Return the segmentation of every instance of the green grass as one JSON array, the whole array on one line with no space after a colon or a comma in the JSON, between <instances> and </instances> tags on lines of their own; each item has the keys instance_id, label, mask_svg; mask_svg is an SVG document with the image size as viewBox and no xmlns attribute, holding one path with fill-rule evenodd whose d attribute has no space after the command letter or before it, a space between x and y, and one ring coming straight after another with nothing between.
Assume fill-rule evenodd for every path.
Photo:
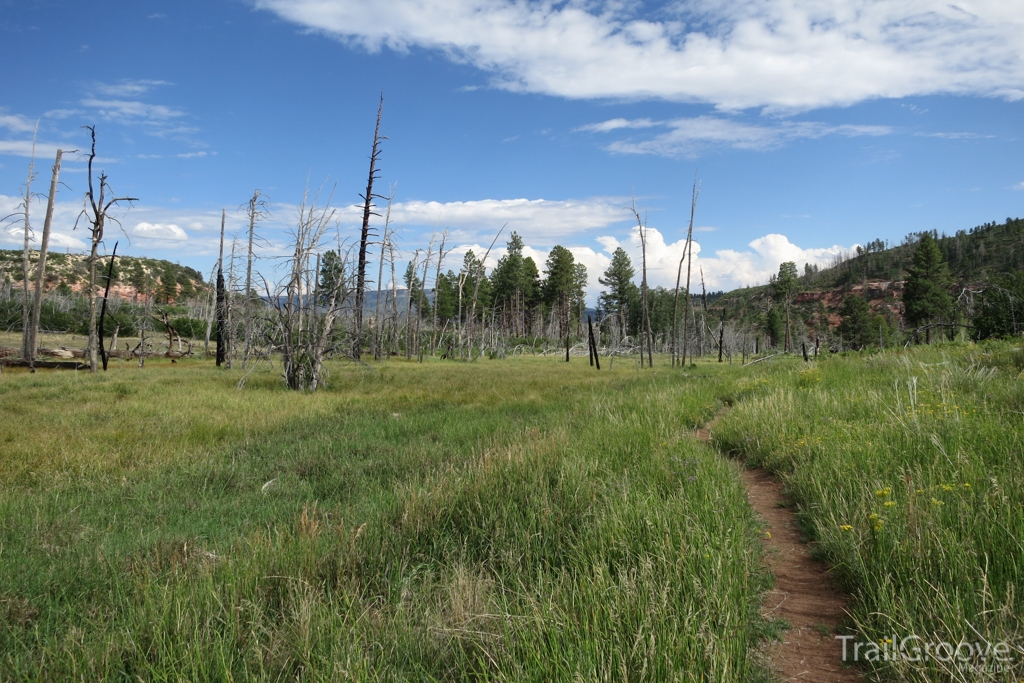
<instances>
[{"instance_id":1,"label":"green grass","mask_svg":"<svg viewBox=\"0 0 1024 683\"><path fill-rule=\"evenodd\" d=\"M1016 660L1002 671L959 671L945 662L880 662L873 668L882 679L899 681L1020 681L1024 672L1024 612L1020 592L1024 584L1024 423L1024 382L1021 378L1024 358L1018 342L981 345L946 345L866 356L846 355L808 366L794 359L760 364L736 384L737 407L717 426L714 439L720 448L781 475L799 510L806 530L854 598L850 609L862 639L877 642L888 637L914 635L933 642L1008 642Z\"/></svg>"},{"instance_id":2,"label":"green grass","mask_svg":"<svg viewBox=\"0 0 1024 683\"><path fill-rule=\"evenodd\" d=\"M688 434L713 414L739 368L641 372L624 367L598 373L582 364L531 358L468 364L392 362L375 370L332 364L329 388L311 395L285 391L274 371L256 371L242 392L234 388L240 372L219 372L200 362L114 367L106 374L62 372L0 375L0 680L267 681L302 680L610 680L751 681L765 678L752 653L770 627L756 613L769 579L762 571L757 527L734 467Z\"/></svg>"}]
</instances>

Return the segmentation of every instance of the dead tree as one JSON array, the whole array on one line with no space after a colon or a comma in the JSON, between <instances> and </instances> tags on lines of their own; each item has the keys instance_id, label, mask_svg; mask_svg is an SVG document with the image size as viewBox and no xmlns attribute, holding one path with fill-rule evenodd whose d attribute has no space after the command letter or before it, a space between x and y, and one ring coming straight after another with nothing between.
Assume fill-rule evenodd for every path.
<instances>
[{"instance_id":1,"label":"dead tree","mask_svg":"<svg viewBox=\"0 0 1024 683\"><path fill-rule=\"evenodd\" d=\"M106 349L104 346L104 327L110 288L112 282L118 242L115 242L106 278L106 283L100 315L98 327L98 347L101 355L103 371L107 371L109 357Z\"/></svg>"},{"instance_id":2,"label":"dead tree","mask_svg":"<svg viewBox=\"0 0 1024 683\"><path fill-rule=\"evenodd\" d=\"M690 277L692 261L692 236L696 205L700 190L700 187L695 178L692 193L691 212L684 254L680 261L677 276L673 314L673 329L676 339L676 345L673 354L680 366L685 367L688 345L688 333L687 324L691 305L690 292ZM687 276L683 317L683 328L682 332L683 342L682 356L679 358L678 337L678 325L677 310L680 280L683 258L687 259Z\"/></svg>"},{"instance_id":3,"label":"dead tree","mask_svg":"<svg viewBox=\"0 0 1024 683\"><path fill-rule=\"evenodd\" d=\"M237 237L233 237L226 290L225 315L226 322L225 327L226 334L225 353L225 367L231 370L235 351L235 331L233 323L233 313L234 309L233 300L233 295L237 288L234 273L237 243Z\"/></svg>"},{"instance_id":4,"label":"dead tree","mask_svg":"<svg viewBox=\"0 0 1024 683\"><path fill-rule=\"evenodd\" d=\"M87 165L88 189L86 196L86 207L80 215L85 217L89 224L91 248L87 262L89 266L89 283L88 287L89 305L89 333L88 351L91 373L98 370L97 323L96 299L97 295L96 270L98 258L98 248L103 239L105 226L108 220L117 221L109 215L110 209L122 202L130 203L139 200L133 197L119 197L107 198L108 193L113 194L104 172L100 172L98 194L95 187L93 175L93 166L96 156L96 139L95 126L83 126L90 132L91 144Z\"/></svg>"},{"instance_id":5,"label":"dead tree","mask_svg":"<svg viewBox=\"0 0 1024 683\"><path fill-rule=\"evenodd\" d=\"M484 276L486 259L487 259L497 240L507 225L507 223L502 226L496 234L480 262L477 273L470 315L470 328L469 351L467 360L472 360L472 354L473 338L475 323L475 314L481 282Z\"/></svg>"},{"instance_id":6,"label":"dead tree","mask_svg":"<svg viewBox=\"0 0 1024 683\"><path fill-rule=\"evenodd\" d=\"M383 103L383 94L381 94L377 116L369 169L366 192L362 197L364 201L363 215L358 256L357 275L355 298L355 330L352 353L354 360L359 360L361 356L363 324L363 308L365 288L365 274L367 258L367 248L370 236L370 216L378 215L373 210L373 198L385 198L373 193L373 185L379 174L377 163L380 153L379 145L381 140L386 138L380 137L380 126Z\"/></svg>"},{"instance_id":7,"label":"dead tree","mask_svg":"<svg viewBox=\"0 0 1024 683\"><path fill-rule=\"evenodd\" d=\"M37 262L32 310L27 347L30 355L26 358L32 367L37 347L37 340L41 314L42 289L45 275L45 268L56 194L58 186L63 150L57 149L51 180L50 193L48 199L40 248L39 258Z\"/></svg>"},{"instance_id":8,"label":"dead tree","mask_svg":"<svg viewBox=\"0 0 1024 683\"><path fill-rule=\"evenodd\" d=\"M426 299L426 285L428 274L428 270L432 253L433 245L436 238L436 231L432 235L428 248L426 257L423 268L423 275L417 301L417 317L415 333L415 337L417 348L417 355L420 362L423 360L420 341L421 331L421 322L423 317L422 310L422 306Z\"/></svg>"},{"instance_id":9,"label":"dead tree","mask_svg":"<svg viewBox=\"0 0 1024 683\"><path fill-rule=\"evenodd\" d=\"M34 348L30 348L31 338L29 279L29 269L30 237L32 232L30 223L31 185L35 175L35 158L36 138L38 130L38 121L34 133L30 160L23 199L24 216L23 227L24 246L23 251L23 295L22 310L23 318L22 322L23 326L22 353L23 359L30 361L35 355Z\"/></svg>"},{"instance_id":10,"label":"dead tree","mask_svg":"<svg viewBox=\"0 0 1024 683\"><path fill-rule=\"evenodd\" d=\"M298 221L294 236L294 251L288 262L288 274L283 284L272 294L267 285L267 296L276 312L276 334L284 368L285 383L291 390L314 391L326 380L326 373L323 363L336 321L348 292L348 286L339 281L329 292L318 290L319 274L313 264L325 232L335 213L330 207L331 197L321 209L316 206L319 194L310 200L307 189L300 207Z\"/></svg>"},{"instance_id":11,"label":"dead tree","mask_svg":"<svg viewBox=\"0 0 1024 683\"><path fill-rule=\"evenodd\" d=\"M244 299L245 332L246 336L243 363L243 369L248 362L252 349L255 321L258 312L257 301L252 288L252 270L254 254L255 231L256 223L269 216L269 203L260 190L256 188L246 207L247 216L249 223L247 260Z\"/></svg>"},{"instance_id":12,"label":"dead tree","mask_svg":"<svg viewBox=\"0 0 1024 683\"><path fill-rule=\"evenodd\" d=\"M222 210L222 216L220 236L219 258L217 264L216 297L216 317L217 321L216 336L216 366L220 367L225 361L226 343L226 325L227 321L225 293L225 284L223 272L223 259L226 210Z\"/></svg>"},{"instance_id":13,"label":"dead tree","mask_svg":"<svg viewBox=\"0 0 1024 683\"><path fill-rule=\"evenodd\" d=\"M436 350L438 314L437 309L438 293L437 288L440 281L442 264L446 254L444 249L448 233L448 228L446 228L442 235L438 257L435 277L434 290L434 296L432 322L431 351L432 357Z\"/></svg>"},{"instance_id":14,"label":"dead tree","mask_svg":"<svg viewBox=\"0 0 1024 683\"><path fill-rule=\"evenodd\" d=\"M645 343L641 343L640 366L643 367L643 355L646 345L649 366L653 367L653 337L651 330L648 302L647 266L646 261L646 227L635 206L635 199L630 208L637 221L642 250L642 280L641 285L642 333L645 337Z\"/></svg>"},{"instance_id":15,"label":"dead tree","mask_svg":"<svg viewBox=\"0 0 1024 683\"><path fill-rule=\"evenodd\" d=\"M383 356L382 348L384 327L381 315L381 301L382 281L384 272L385 252L389 249L391 237L390 224L390 217L394 191L394 186L388 197L387 208L385 218L383 237L381 241L381 246L375 303L374 304L374 340L373 344L375 360L380 361Z\"/></svg>"}]
</instances>

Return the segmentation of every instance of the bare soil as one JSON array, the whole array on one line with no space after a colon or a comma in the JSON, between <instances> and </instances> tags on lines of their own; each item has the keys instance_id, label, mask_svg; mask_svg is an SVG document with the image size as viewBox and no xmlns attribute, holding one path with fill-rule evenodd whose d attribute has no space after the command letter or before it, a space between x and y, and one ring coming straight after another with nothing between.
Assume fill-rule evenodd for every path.
<instances>
[{"instance_id":1,"label":"bare soil","mask_svg":"<svg viewBox=\"0 0 1024 683\"><path fill-rule=\"evenodd\" d=\"M802 541L797 519L791 504L783 494L781 484L763 469L744 469L741 475L751 505L764 522L766 533L761 536L766 548L766 563L775 576L775 587L768 592L762 612L766 618L786 620L792 627L783 633L782 640L764 644L764 654L770 667L783 682L843 683L864 681L858 670L842 665L842 644L834 635L847 632L840 628L847 621L846 598L836 585L824 564L812 558L807 544ZM708 444L711 440L711 430L729 408L725 407L705 427L698 430L697 437Z\"/></svg>"}]
</instances>

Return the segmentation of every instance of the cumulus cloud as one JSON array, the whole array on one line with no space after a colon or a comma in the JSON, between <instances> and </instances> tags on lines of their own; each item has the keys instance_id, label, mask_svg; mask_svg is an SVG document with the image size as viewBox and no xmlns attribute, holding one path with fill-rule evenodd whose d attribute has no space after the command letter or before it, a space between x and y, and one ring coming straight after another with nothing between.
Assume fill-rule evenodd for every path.
<instances>
[{"instance_id":1,"label":"cumulus cloud","mask_svg":"<svg viewBox=\"0 0 1024 683\"><path fill-rule=\"evenodd\" d=\"M623 209L627 200L611 197L599 197L581 200L511 199L489 199L445 202L413 200L406 202L396 202L392 205L391 220L395 226L408 225L450 227L452 240L489 240L505 224L504 236L516 230L525 240L544 245L552 245L565 238L584 231L601 228L628 219ZM361 220L361 207L352 206L344 209L340 215L348 224Z\"/></svg>"},{"instance_id":2,"label":"cumulus cloud","mask_svg":"<svg viewBox=\"0 0 1024 683\"><path fill-rule=\"evenodd\" d=\"M964 6L937 0L840 0L688 0L645 12L642 4L610 1L553 3L510 0L394 0L385 4L354 0L250 0L257 8L272 11L282 18L367 50L425 48L439 51L452 60L468 63L489 74L494 87L574 98L649 98L710 103L727 110L761 107L777 110L804 110L827 106L843 106L873 98L947 93L991 96L1014 100L1024 99L1024 14L1018 2L975 0Z\"/></svg>"},{"instance_id":3,"label":"cumulus cloud","mask_svg":"<svg viewBox=\"0 0 1024 683\"><path fill-rule=\"evenodd\" d=\"M766 283L771 275L777 273L781 262L793 261L802 269L804 263L825 267L837 257L849 254L857 246L801 247L790 242L786 235L770 234L754 240L748 244L746 250L718 249L713 256L703 256L700 243L694 239L692 272L695 283L699 283L701 269L708 290L727 290ZM648 280L652 287L660 286L670 288L675 286L679 265L685 251L685 239L668 243L661 232L654 227L647 230L647 250ZM597 238L608 258L619 246L627 252L638 270L642 257L640 237L637 229L633 228L625 240L612 236L601 236ZM606 265L596 272L590 272L591 287L597 289L597 278L603 271Z\"/></svg>"},{"instance_id":4,"label":"cumulus cloud","mask_svg":"<svg viewBox=\"0 0 1024 683\"><path fill-rule=\"evenodd\" d=\"M137 237L148 240L174 241L179 242L188 240L188 234L176 224L165 224L141 222L135 225L131 230L131 234Z\"/></svg>"}]
</instances>

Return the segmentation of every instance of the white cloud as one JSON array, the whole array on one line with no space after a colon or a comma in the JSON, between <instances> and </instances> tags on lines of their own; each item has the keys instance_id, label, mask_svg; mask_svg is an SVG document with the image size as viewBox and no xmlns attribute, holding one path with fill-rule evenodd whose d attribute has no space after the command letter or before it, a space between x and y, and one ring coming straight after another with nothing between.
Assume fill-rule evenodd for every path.
<instances>
[{"instance_id":1,"label":"white cloud","mask_svg":"<svg viewBox=\"0 0 1024 683\"><path fill-rule=\"evenodd\" d=\"M131 230L131 234L137 237L148 240L174 241L179 242L188 240L188 235L177 224L153 224L145 222L139 222Z\"/></svg>"},{"instance_id":2,"label":"white cloud","mask_svg":"<svg viewBox=\"0 0 1024 683\"><path fill-rule=\"evenodd\" d=\"M1022 181L1018 183L1014 186L1015 191L1016 190L1024 190L1024 181Z\"/></svg>"},{"instance_id":3,"label":"white cloud","mask_svg":"<svg viewBox=\"0 0 1024 683\"><path fill-rule=\"evenodd\" d=\"M6 114L0 108L0 128L5 128L10 131L16 133L32 132L36 129L37 121L31 120L24 116L15 114Z\"/></svg>"},{"instance_id":4,"label":"white cloud","mask_svg":"<svg viewBox=\"0 0 1024 683\"><path fill-rule=\"evenodd\" d=\"M201 158L207 156L207 151L196 151L198 152L182 153L177 155L178 158L183 158L187 159L194 158Z\"/></svg>"},{"instance_id":5,"label":"white cloud","mask_svg":"<svg viewBox=\"0 0 1024 683\"><path fill-rule=\"evenodd\" d=\"M33 152L33 144L32 140L0 140L0 155L9 155L25 157L31 157ZM36 142L35 147L35 153L37 160L46 157L55 157L56 151L59 145L48 143Z\"/></svg>"},{"instance_id":6,"label":"white cloud","mask_svg":"<svg viewBox=\"0 0 1024 683\"><path fill-rule=\"evenodd\" d=\"M850 253L857 246L846 247L838 245L822 248L805 248L792 244L784 235L770 234L749 242L747 250L740 251L728 249L715 251L714 256L702 256L701 244L694 239L691 289L700 287L700 274L702 269L708 291L725 290L766 283L784 261L794 261L802 271L804 263L827 267L837 256ZM679 267L685 248L685 238L668 244L660 231L652 227L647 230L647 249L648 281L652 287L674 288ZM642 255L639 234L635 226L625 242L613 236L603 236L596 238L609 256L620 246L628 252L637 272L638 282ZM607 266L608 260L605 256L604 266L596 258L593 263L601 270L591 271L588 263L591 289L600 290L597 280ZM685 263L682 277L685 282Z\"/></svg>"},{"instance_id":7,"label":"white cloud","mask_svg":"<svg viewBox=\"0 0 1024 683\"><path fill-rule=\"evenodd\" d=\"M167 82L159 80L135 79L127 79L115 84L97 83L93 85L93 90L105 96L118 98L137 97L148 92L157 86L171 85Z\"/></svg>"},{"instance_id":8,"label":"white cloud","mask_svg":"<svg viewBox=\"0 0 1024 683\"><path fill-rule=\"evenodd\" d=\"M778 111L849 105L866 99L942 93L993 96L1013 100L1024 98L1024 17L1019 0L974 0L957 5L941 0L844 0L691 0L669 6L676 16L666 16L663 10L642 14L642 5L631 2L526 2L515 0L395 0L385 3L350 0L251 0L257 8L269 10L288 20L368 50L424 48L441 51L451 59L468 63L492 75L496 87L574 98L650 98L711 103L724 110L764 106Z\"/></svg>"},{"instance_id":9,"label":"white cloud","mask_svg":"<svg viewBox=\"0 0 1024 683\"><path fill-rule=\"evenodd\" d=\"M930 133L916 132L914 137L931 137L943 139L992 139L996 137L995 135L985 135L969 132L938 132Z\"/></svg>"},{"instance_id":10,"label":"white cloud","mask_svg":"<svg viewBox=\"0 0 1024 683\"><path fill-rule=\"evenodd\" d=\"M865 136L882 136L894 132L887 126L855 125L846 124L833 126L818 122L803 122L785 121L767 125L742 123L735 120L712 116L699 116L692 118L680 118L653 125L668 127L669 131L645 140L621 140L610 143L605 149L612 152L626 154L652 154L671 157L696 155L703 149L714 146L726 146L738 149L760 151L774 149L787 142L799 139L814 139L836 135L848 137Z\"/></svg>"},{"instance_id":11,"label":"white cloud","mask_svg":"<svg viewBox=\"0 0 1024 683\"><path fill-rule=\"evenodd\" d=\"M153 105L137 101L121 100L105 100L94 98L86 98L81 101L81 105L95 109L105 118L123 123L129 123L141 121L166 121L173 118L184 116L184 112L162 105Z\"/></svg>"},{"instance_id":12,"label":"white cloud","mask_svg":"<svg viewBox=\"0 0 1024 683\"><path fill-rule=\"evenodd\" d=\"M600 197L582 200L508 199L489 199L451 202L421 201L395 202L392 207L391 218L393 225L439 226L439 231L450 226L450 242L476 240L489 242L498 229L507 224L503 237L517 231L525 240L538 244L550 246L565 238L587 230L602 228L629 218L624 210L625 200L609 197ZM349 206L342 210L340 217L348 224L361 220L362 207Z\"/></svg>"},{"instance_id":13,"label":"white cloud","mask_svg":"<svg viewBox=\"0 0 1024 683\"><path fill-rule=\"evenodd\" d=\"M578 128L573 132L584 132L603 133L625 128L635 129L648 128L663 124L657 123L648 118L629 120L622 118L616 118L601 122L592 124L588 124Z\"/></svg>"},{"instance_id":14,"label":"white cloud","mask_svg":"<svg viewBox=\"0 0 1024 683\"><path fill-rule=\"evenodd\" d=\"M74 116L78 116L84 113L82 110L76 109L56 109L44 112L43 117L58 120L63 120Z\"/></svg>"}]
</instances>

